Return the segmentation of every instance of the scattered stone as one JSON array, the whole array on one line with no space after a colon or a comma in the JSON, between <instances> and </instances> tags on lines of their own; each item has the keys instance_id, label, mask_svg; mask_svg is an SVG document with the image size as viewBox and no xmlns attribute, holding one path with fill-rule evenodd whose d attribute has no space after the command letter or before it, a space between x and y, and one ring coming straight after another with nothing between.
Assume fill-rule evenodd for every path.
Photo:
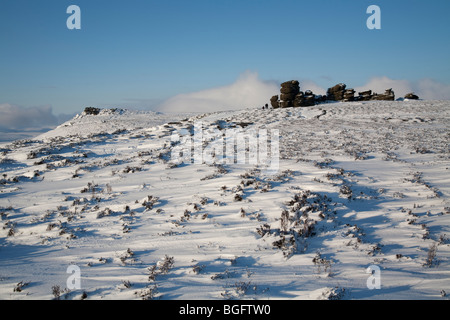
<instances>
[{"instance_id":1,"label":"scattered stone","mask_svg":"<svg viewBox=\"0 0 450 320\"><path fill-rule=\"evenodd\" d=\"M413 93L409 93L405 95L404 98L404 99L417 100L419 99L419 97Z\"/></svg>"}]
</instances>

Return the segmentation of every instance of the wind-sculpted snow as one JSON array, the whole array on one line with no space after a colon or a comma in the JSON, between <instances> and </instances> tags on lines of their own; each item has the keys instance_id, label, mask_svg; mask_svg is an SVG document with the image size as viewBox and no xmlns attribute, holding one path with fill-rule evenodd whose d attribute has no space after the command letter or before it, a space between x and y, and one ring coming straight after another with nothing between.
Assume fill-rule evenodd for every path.
<instances>
[{"instance_id":1,"label":"wind-sculpted snow","mask_svg":"<svg viewBox=\"0 0 450 320\"><path fill-rule=\"evenodd\" d=\"M0 299L364 299L446 299L450 288L448 272L450 265L450 151L450 103L446 101L371 102L331 103L308 108L256 109L210 113L173 115L125 110L103 110L97 115L82 114L33 140L21 140L0 147ZM226 136L227 130L238 129L246 133L279 130L279 168L268 175L266 163L230 163L213 156L214 161L201 163L195 161L173 162L174 133L194 140L194 127L199 124L219 136ZM199 144L205 148L214 141L206 139Z\"/></svg>"}]
</instances>

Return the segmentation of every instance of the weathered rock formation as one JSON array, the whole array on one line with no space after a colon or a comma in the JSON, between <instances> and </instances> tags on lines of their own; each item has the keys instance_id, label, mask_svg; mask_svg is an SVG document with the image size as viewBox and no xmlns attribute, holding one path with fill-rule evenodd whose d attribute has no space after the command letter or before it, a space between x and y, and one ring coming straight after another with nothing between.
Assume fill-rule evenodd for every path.
<instances>
[{"instance_id":1,"label":"weathered rock formation","mask_svg":"<svg viewBox=\"0 0 450 320\"><path fill-rule=\"evenodd\" d=\"M291 80L293 81L288 81L281 84L280 95L280 107L284 108L287 107L291 107L294 105L294 101L299 93L300 91L299 82L295 80Z\"/></svg>"},{"instance_id":2,"label":"weathered rock formation","mask_svg":"<svg viewBox=\"0 0 450 320\"><path fill-rule=\"evenodd\" d=\"M355 90L353 89L346 89L344 93L343 100L346 101L354 101L355 99Z\"/></svg>"},{"instance_id":3,"label":"weathered rock formation","mask_svg":"<svg viewBox=\"0 0 450 320\"><path fill-rule=\"evenodd\" d=\"M304 99L302 104L299 105L301 106L314 106L316 101L315 100L315 96L311 90L306 90L304 94Z\"/></svg>"},{"instance_id":4,"label":"weathered rock formation","mask_svg":"<svg viewBox=\"0 0 450 320\"><path fill-rule=\"evenodd\" d=\"M279 99L278 95L273 96L270 100L270 101L272 108L274 108L275 109L280 107L279 104Z\"/></svg>"},{"instance_id":5,"label":"weathered rock formation","mask_svg":"<svg viewBox=\"0 0 450 320\"><path fill-rule=\"evenodd\" d=\"M270 100L271 106L274 108L301 107L311 106L328 101L361 101L382 100L395 101L395 95L393 89L388 89L382 94L373 93L372 90L363 91L358 93L359 95L355 96L355 89L347 89L346 84L340 83L328 89L326 95L322 96L316 96L311 90L307 90L304 92L300 91L299 81L294 80L281 83L280 95L273 96ZM405 99L418 99L418 97L412 93L405 96Z\"/></svg>"},{"instance_id":6,"label":"weathered rock formation","mask_svg":"<svg viewBox=\"0 0 450 320\"><path fill-rule=\"evenodd\" d=\"M379 100L394 101L395 99L395 95L392 89L387 89L384 94L373 94L371 100Z\"/></svg>"},{"instance_id":7,"label":"weathered rock formation","mask_svg":"<svg viewBox=\"0 0 450 320\"><path fill-rule=\"evenodd\" d=\"M395 100L395 95L392 89L387 89L384 94L380 94L374 93L370 90L359 92L359 96L355 97L355 89L346 89L346 85L341 83L333 87L328 89L327 94L327 99L331 101L359 101L382 100L386 100L391 101Z\"/></svg>"},{"instance_id":8,"label":"weathered rock formation","mask_svg":"<svg viewBox=\"0 0 450 320\"><path fill-rule=\"evenodd\" d=\"M273 108L301 107L308 106L314 106L316 103L316 97L310 89L304 92L300 91L299 82L295 80L291 80L281 84L280 95L273 96L270 100L271 104Z\"/></svg>"},{"instance_id":9,"label":"weathered rock formation","mask_svg":"<svg viewBox=\"0 0 450 320\"><path fill-rule=\"evenodd\" d=\"M419 99L419 97L413 93L409 93L405 95L404 98L404 99L417 100Z\"/></svg>"},{"instance_id":10,"label":"weathered rock formation","mask_svg":"<svg viewBox=\"0 0 450 320\"><path fill-rule=\"evenodd\" d=\"M366 90L368 91L359 92L359 95L357 99L359 101L370 101L372 98L372 90Z\"/></svg>"},{"instance_id":11,"label":"weathered rock formation","mask_svg":"<svg viewBox=\"0 0 450 320\"><path fill-rule=\"evenodd\" d=\"M294 107L299 107L314 106L315 104L315 95L312 94L312 92L308 90L305 93L301 92L297 95L294 101Z\"/></svg>"},{"instance_id":12,"label":"weathered rock formation","mask_svg":"<svg viewBox=\"0 0 450 320\"><path fill-rule=\"evenodd\" d=\"M99 114L101 110L100 108L90 107L86 107L84 110L84 114L89 115L97 115Z\"/></svg>"},{"instance_id":13,"label":"weathered rock formation","mask_svg":"<svg viewBox=\"0 0 450 320\"><path fill-rule=\"evenodd\" d=\"M327 100L334 101L340 101L344 100L344 96L346 87L346 85L342 83L340 83L331 88L330 87L327 91Z\"/></svg>"}]
</instances>

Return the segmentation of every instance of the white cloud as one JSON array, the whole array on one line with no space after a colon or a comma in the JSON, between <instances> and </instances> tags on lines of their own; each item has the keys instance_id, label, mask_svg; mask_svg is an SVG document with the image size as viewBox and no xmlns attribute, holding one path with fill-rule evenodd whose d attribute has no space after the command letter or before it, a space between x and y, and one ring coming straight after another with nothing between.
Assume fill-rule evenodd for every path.
<instances>
[{"instance_id":1,"label":"white cloud","mask_svg":"<svg viewBox=\"0 0 450 320\"><path fill-rule=\"evenodd\" d=\"M419 98L427 100L446 100L450 99L450 85L441 83L431 79L424 79L414 82L406 80L396 80L385 77L376 77L369 80L368 83L363 86L355 88L356 92L367 90L372 90L373 92L382 93L387 89L392 88L395 93L396 98L404 97L408 93L413 92L419 96Z\"/></svg>"},{"instance_id":2,"label":"white cloud","mask_svg":"<svg viewBox=\"0 0 450 320\"><path fill-rule=\"evenodd\" d=\"M419 97L423 99L448 100L450 100L450 84L446 84L440 83L431 79L424 79L419 81L413 86L414 90Z\"/></svg>"},{"instance_id":3,"label":"white cloud","mask_svg":"<svg viewBox=\"0 0 450 320\"><path fill-rule=\"evenodd\" d=\"M270 102L270 97L279 93L279 84L273 81L264 81L258 78L258 74L254 72L246 71L232 84L225 86L200 91L186 94L181 94L171 98L166 101L159 107L159 111L168 112L210 112L228 110L237 110L252 107L260 107Z\"/></svg>"},{"instance_id":4,"label":"white cloud","mask_svg":"<svg viewBox=\"0 0 450 320\"><path fill-rule=\"evenodd\" d=\"M41 128L47 126L53 126L58 124L61 119L53 114L51 106L29 107L25 107L4 103L6 104L0 104L0 127L3 131L26 130L34 128Z\"/></svg>"}]
</instances>

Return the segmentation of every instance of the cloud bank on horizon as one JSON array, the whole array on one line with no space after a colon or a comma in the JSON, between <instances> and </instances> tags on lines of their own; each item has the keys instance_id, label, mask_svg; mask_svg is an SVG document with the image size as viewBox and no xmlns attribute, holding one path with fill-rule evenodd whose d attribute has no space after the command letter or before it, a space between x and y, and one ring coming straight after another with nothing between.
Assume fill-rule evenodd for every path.
<instances>
[{"instance_id":1,"label":"cloud bank on horizon","mask_svg":"<svg viewBox=\"0 0 450 320\"><path fill-rule=\"evenodd\" d=\"M46 131L53 128L72 117L72 115L55 115L51 106L47 105L48 106L25 107L7 103L0 104L0 142L12 141L13 140L30 138L41 132Z\"/></svg>"},{"instance_id":2,"label":"cloud bank on horizon","mask_svg":"<svg viewBox=\"0 0 450 320\"><path fill-rule=\"evenodd\" d=\"M278 84L274 81L266 81L259 79L258 74L250 71L246 71L240 75L236 81L229 85L199 91L185 94L180 94L168 99L158 107L158 111L165 112L207 112L236 110L246 108L262 106L267 103L272 95L276 94L279 90Z\"/></svg>"},{"instance_id":3,"label":"cloud bank on horizon","mask_svg":"<svg viewBox=\"0 0 450 320\"><path fill-rule=\"evenodd\" d=\"M234 83L229 85L185 94L180 94L168 99L158 107L158 111L174 113L177 112L210 112L236 110L244 108L259 107L269 103L270 97L279 93L279 83L275 81L271 81L261 80L256 72L245 71ZM385 90L392 88L397 98L403 97L408 93L413 92L418 95L421 99L428 100L450 100L450 85L440 83L431 79L424 79L414 82L406 80L397 80L385 76L381 77L373 77L364 86L353 87L357 92L367 90L371 90L377 93L384 93ZM313 81L306 79L295 79L300 81L301 91L311 90L316 94L325 94L327 89L320 86ZM352 88L351 83L346 83L348 88ZM294 79L285 79L286 81Z\"/></svg>"},{"instance_id":4,"label":"cloud bank on horizon","mask_svg":"<svg viewBox=\"0 0 450 320\"><path fill-rule=\"evenodd\" d=\"M40 128L44 126L53 126L59 124L61 117L54 114L51 106L24 107L7 103L0 104L0 129L3 130L7 129L12 130L20 130L34 128Z\"/></svg>"},{"instance_id":5,"label":"cloud bank on horizon","mask_svg":"<svg viewBox=\"0 0 450 320\"><path fill-rule=\"evenodd\" d=\"M171 113L197 112L201 113L221 111L240 110L238 109L261 107L270 101L270 97L279 93L280 83L274 80L261 80L257 72L245 71L239 76L235 82L228 85L203 90L195 92L176 95L168 99L156 107L156 111ZM5 133L19 133L45 130L58 125L71 118L74 115L55 115L51 106L25 107L3 102L0 106L0 141L12 140ZM369 89L378 93L383 93L386 89L393 88L397 99L410 92L416 93L423 100L450 100L450 85L441 83L431 79L424 79L417 81L397 80L384 76L371 78L365 85L353 87L357 92ZM316 94L325 94L327 89L322 87L311 80L298 78L302 91L311 90ZM352 83L346 83L348 87L352 87ZM127 108L126 104L117 107ZM294 79L283 79L285 81Z\"/></svg>"}]
</instances>

